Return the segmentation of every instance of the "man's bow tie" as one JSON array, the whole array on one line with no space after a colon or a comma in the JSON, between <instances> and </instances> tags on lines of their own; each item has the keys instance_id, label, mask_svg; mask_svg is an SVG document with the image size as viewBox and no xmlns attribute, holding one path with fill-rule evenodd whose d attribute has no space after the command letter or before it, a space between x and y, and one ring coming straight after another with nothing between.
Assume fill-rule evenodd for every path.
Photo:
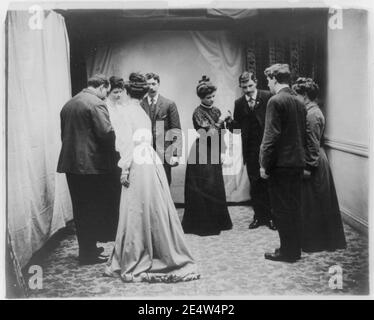
<instances>
[{"instance_id":1,"label":"man's bow tie","mask_svg":"<svg viewBox=\"0 0 374 320\"><path fill-rule=\"evenodd\" d=\"M249 97L249 101L248 99L247 102L250 108L253 109L255 107L255 103L256 101L253 97Z\"/></svg>"}]
</instances>

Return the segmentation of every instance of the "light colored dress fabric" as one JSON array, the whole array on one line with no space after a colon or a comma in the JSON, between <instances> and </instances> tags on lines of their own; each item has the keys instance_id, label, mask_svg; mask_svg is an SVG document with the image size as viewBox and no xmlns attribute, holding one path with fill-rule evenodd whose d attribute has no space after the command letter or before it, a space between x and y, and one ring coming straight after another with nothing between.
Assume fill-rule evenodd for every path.
<instances>
[{"instance_id":1,"label":"light colored dress fabric","mask_svg":"<svg viewBox=\"0 0 374 320\"><path fill-rule=\"evenodd\" d=\"M171 196L169 187L162 163L152 147L151 122L138 100L132 99L119 111L122 113L115 125L116 141L116 149L120 152L121 158L118 165L122 168L122 172L129 172L130 187L122 187L119 221L115 243L111 256L108 261L104 274L108 276L120 276L123 281L130 282L146 281L153 282L172 282L193 280L199 278L196 265L186 244L183 230Z\"/></svg>"},{"instance_id":2,"label":"light colored dress fabric","mask_svg":"<svg viewBox=\"0 0 374 320\"><path fill-rule=\"evenodd\" d=\"M117 129L118 125L118 122L120 118L122 113L121 111L124 107L124 105L120 103L114 102L109 99L105 100L108 111L110 120L110 121L114 130L119 130Z\"/></svg>"}]
</instances>

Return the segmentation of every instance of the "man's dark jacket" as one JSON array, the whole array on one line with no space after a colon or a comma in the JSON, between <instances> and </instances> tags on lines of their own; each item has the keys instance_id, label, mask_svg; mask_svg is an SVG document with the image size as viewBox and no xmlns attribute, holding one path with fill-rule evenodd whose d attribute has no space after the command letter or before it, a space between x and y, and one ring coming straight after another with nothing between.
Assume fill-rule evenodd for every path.
<instances>
[{"instance_id":1,"label":"man's dark jacket","mask_svg":"<svg viewBox=\"0 0 374 320\"><path fill-rule=\"evenodd\" d=\"M257 96L253 110L251 110L246 99L245 95L244 95L235 101L234 116L234 121L230 124L228 126L230 130L235 129L240 129L242 138L242 147L243 161L247 166L248 174L254 176L259 176L259 153L264 131L266 110L268 101L270 99L271 95L269 91L261 90L257 90Z\"/></svg>"},{"instance_id":2,"label":"man's dark jacket","mask_svg":"<svg viewBox=\"0 0 374 320\"><path fill-rule=\"evenodd\" d=\"M61 135L62 145L58 163L57 171L61 173L82 174L100 174L113 173L116 169L117 165L115 159L115 136L109 118L109 114L104 101L97 97L94 92L89 89L84 89L65 104L60 113L61 125Z\"/></svg>"},{"instance_id":3,"label":"man's dark jacket","mask_svg":"<svg viewBox=\"0 0 374 320\"><path fill-rule=\"evenodd\" d=\"M264 135L260 149L260 164L269 174L273 169L280 168L303 168L305 164L306 123L306 117L307 113L305 105L297 96L295 92L288 87L280 90L277 94L270 98L267 107Z\"/></svg>"}]
</instances>

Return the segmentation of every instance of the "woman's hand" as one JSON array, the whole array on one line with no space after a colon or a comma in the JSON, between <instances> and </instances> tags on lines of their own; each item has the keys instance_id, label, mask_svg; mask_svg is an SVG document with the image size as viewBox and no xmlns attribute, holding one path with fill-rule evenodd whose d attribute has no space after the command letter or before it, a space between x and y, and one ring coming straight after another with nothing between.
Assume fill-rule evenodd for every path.
<instances>
[{"instance_id":1,"label":"woman's hand","mask_svg":"<svg viewBox=\"0 0 374 320\"><path fill-rule=\"evenodd\" d=\"M227 111L227 115L224 120L226 123L231 123L233 120L231 111Z\"/></svg>"},{"instance_id":2,"label":"woman's hand","mask_svg":"<svg viewBox=\"0 0 374 320\"><path fill-rule=\"evenodd\" d=\"M175 167L179 165L179 157L173 156L172 156L170 160L170 163L169 163L171 167Z\"/></svg>"},{"instance_id":3,"label":"woman's hand","mask_svg":"<svg viewBox=\"0 0 374 320\"><path fill-rule=\"evenodd\" d=\"M269 175L266 174L266 170L265 169L261 167L260 170L260 175L262 179L266 179L265 180L269 178Z\"/></svg>"},{"instance_id":4,"label":"woman's hand","mask_svg":"<svg viewBox=\"0 0 374 320\"><path fill-rule=\"evenodd\" d=\"M216 128L209 128L209 130L207 132L208 137L210 135L212 136L216 134L217 130L218 129L219 129L218 125L216 125Z\"/></svg>"},{"instance_id":5,"label":"woman's hand","mask_svg":"<svg viewBox=\"0 0 374 320\"><path fill-rule=\"evenodd\" d=\"M306 169L304 169L303 174L304 179L309 179L311 176L311 171Z\"/></svg>"},{"instance_id":6,"label":"woman's hand","mask_svg":"<svg viewBox=\"0 0 374 320\"><path fill-rule=\"evenodd\" d=\"M122 176L121 177L120 179L121 183L124 187L128 188L130 184L129 177L129 173L124 173L120 175Z\"/></svg>"},{"instance_id":7,"label":"woman's hand","mask_svg":"<svg viewBox=\"0 0 374 320\"><path fill-rule=\"evenodd\" d=\"M231 112L229 111L228 110L226 115L225 115L222 113L219 119L220 122L231 122L232 120Z\"/></svg>"},{"instance_id":8,"label":"woman's hand","mask_svg":"<svg viewBox=\"0 0 374 320\"><path fill-rule=\"evenodd\" d=\"M220 156L221 163L224 163L226 159L226 154L225 153L221 153Z\"/></svg>"}]
</instances>

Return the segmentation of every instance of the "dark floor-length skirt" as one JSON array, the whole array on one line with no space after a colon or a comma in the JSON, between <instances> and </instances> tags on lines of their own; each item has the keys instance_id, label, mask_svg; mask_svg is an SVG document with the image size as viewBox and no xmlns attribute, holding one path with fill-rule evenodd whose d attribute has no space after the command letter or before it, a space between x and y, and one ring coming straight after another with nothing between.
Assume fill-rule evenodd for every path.
<instances>
[{"instance_id":1,"label":"dark floor-length skirt","mask_svg":"<svg viewBox=\"0 0 374 320\"><path fill-rule=\"evenodd\" d=\"M217 235L222 231L232 229L232 224L226 202L226 197L221 164L210 164L208 159L208 164L197 164L189 163L187 164L185 184L185 209L182 224L185 233L190 233L202 236L209 235ZM197 141L197 149L198 147L198 139Z\"/></svg>"},{"instance_id":2,"label":"dark floor-length skirt","mask_svg":"<svg viewBox=\"0 0 374 320\"><path fill-rule=\"evenodd\" d=\"M317 251L342 249L346 248L346 242L337 196L331 171L325 151L321 147L320 152L319 166L312 172L311 178L304 179L303 183L302 202L302 249L306 252L317 252Z\"/></svg>"}]
</instances>

